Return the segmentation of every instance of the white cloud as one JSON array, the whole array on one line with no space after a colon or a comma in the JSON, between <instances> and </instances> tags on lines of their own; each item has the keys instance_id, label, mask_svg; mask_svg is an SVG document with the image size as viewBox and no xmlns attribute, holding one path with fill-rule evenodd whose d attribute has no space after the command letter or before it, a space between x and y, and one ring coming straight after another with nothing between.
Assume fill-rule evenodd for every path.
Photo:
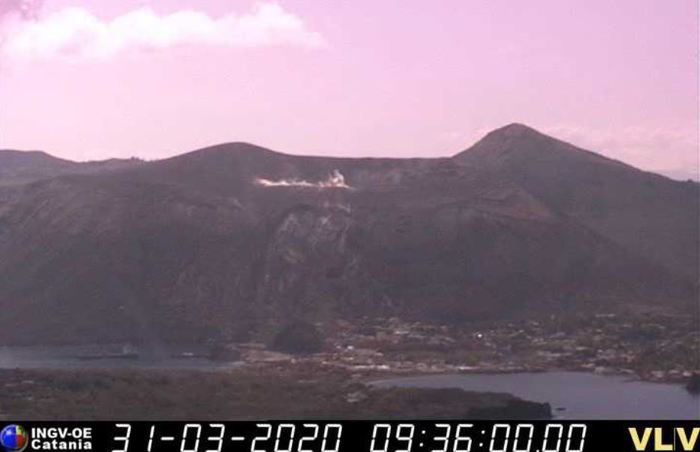
<instances>
[{"instance_id":1,"label":"white cloud","mask_svg":"<svg viewBox=\"0 0 700 452\"><path fill-rule=\"evenodd\" d=\"M0 0L0 18L3 18L7 16L15 15L20 18L25 19L29 19L36 18L39 11L40 11L43 0Z\"/></svg>"},{"instance_id":2,"label":"white cloud","mask_svg":"<svg viewBox=\"0 0 700 452\"><path fill-rule=\"evenodd\" d=\"M257 47L283 45L314 47L322 46L325 42L319 33L309 31L299 17L284 10L280 5L273 3L258 3L251 12L241 15L228 14L215 19L202 11L184 10L165 15L159 15L151 9L146 7L131 11L110 20L102 20L83 8L71 7L47 14L35 20L14 22L6 24L2 50L6 55L23 59L35 59L59 57L88 58L106 58L130 50L157 50L181 46L204 45L246 47Z\"/></svg>"},{"instance_id":3,"label":"white cloud","mask_svg":"<svg viewBox=\"0 0 700 452\"><path fill-rule=\"evenodd\" d=\"M590 127L566 124L552 124L548 125L530 124L526 124L550 136L563 140L581 148L586 149L646 170L684 178L691 177L697 180L700 176L700 158L698 154L698 125L679 124L666 126L652 126L634 125L626 126ZM451 131L443 133L443 139L456 149L460 146L465 147L464 143L472 144L497 127L476 127L469 133Z\"/></svg>"},{"instance_id":4,"label":"white cloud","mask_svg":"<svg viewBox=\"0 0 700 452\"><path fill-rule=\"evenodd\" d=\"M541 129L546 133L581 147L595 151L644 169L661 172L685 172L698 174L698 137L696 127L689 126L683 127L647 127L637 126L601 128L596 129L577 126L560 125Z\"/></svg>"}]
</instances>

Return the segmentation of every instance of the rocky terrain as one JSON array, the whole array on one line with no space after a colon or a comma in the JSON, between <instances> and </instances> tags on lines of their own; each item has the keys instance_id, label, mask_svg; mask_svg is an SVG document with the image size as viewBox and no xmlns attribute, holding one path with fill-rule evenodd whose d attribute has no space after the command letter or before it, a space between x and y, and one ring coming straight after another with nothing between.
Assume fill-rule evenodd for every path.
<instances>
[{"instance_id":1,"label":"rocky terrain","mask_svg":"<svg viewBox=\"0 0 700 452\"><path fill-rule=\"evenodd\" d=\"M40 151L17 151L0 149L0 186L22 184L66 174L85 174L94 173L138 165L143 162L135 158L129 159L113 159L102 161L94 161L81 163L57 158Z\"/></svg>"},{"instance_id":2,"label":"rocky terrain","mask_svg":"<svg viewBox=\"0 0 700 452\"><path fill-rule=\"evenodd\" d=\"M545 419L551 417L551 408L548 404L525 401L507 394L466 392L458 389L416 389L404 388L384 389L374 388L344 372L305 365L283 368L241 369L228 372L158 371L86 371L0 370L0 386L6 389L0 397L0 419L47 420L171 420L336 419Z\"/></svg>"},{"instance_id":3,"label":"rocky terrain","mask_svg":"<svg viewBox=\"0 0 700 452\"><path fill-rule=\"evenodd\" d=\"M140 343L266 340L288 320L315 322L394 316L410 321L447 325L543 318L552 315L652 309L697 318L699 185L647 173L547 136L522 125L514 124L492 132L469 149L451 158L417 159L359 159L291 156L244 143L223 144L164 160L81 164L54 159L46 154L0 152L0 341L4 344L44 344L130 341Z\"/></svg>"}]
</instances>

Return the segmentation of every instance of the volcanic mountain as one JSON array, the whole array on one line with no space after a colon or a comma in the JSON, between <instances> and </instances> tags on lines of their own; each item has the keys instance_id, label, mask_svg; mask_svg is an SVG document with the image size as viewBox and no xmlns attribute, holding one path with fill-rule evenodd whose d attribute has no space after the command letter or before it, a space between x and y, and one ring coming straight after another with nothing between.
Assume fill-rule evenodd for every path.
<instances>
[{"instance_id":1,"label":"volcanic mountain","mask_svg":"<svg viewBox=\"0 0 700 452\"><path fill-rule=\"evenodd\" d=\"M0 186L25 183L66 174L73 174L90 173L130 166L140 163L139 159L113 159L102 161L96 161L80 163L54 157L41 151L17 151L0 149Z\"/></svg>"},{"instance_id":2,"label":"volcanic mountain","mask_svg":"<svg viewBox=\"0 0 700 452\"><path fill-rule=\"evenodd\" d=\"M471 148L451 158L417 159L338 158L291 156L244 143L222 144L164 160L107 167L67 162L58 169L41 167L24 183L5 181L0 153L0 339L3 343L38 343L157 340L194 342L215 339L243 339L287 319L319 320L371 316L397 316L435 322L458 322L615 309L693 310L698 296L698 184L671 180L572 146L516 123L490 133Z\"/></svg>"}]
</instances>

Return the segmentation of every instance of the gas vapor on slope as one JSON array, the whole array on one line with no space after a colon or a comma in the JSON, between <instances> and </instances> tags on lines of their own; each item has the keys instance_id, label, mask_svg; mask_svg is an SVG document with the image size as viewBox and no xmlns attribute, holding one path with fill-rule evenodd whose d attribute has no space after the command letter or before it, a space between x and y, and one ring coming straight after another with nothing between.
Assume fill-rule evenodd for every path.
<instances>
[{"instance_id":1,"label":"gas vapor on slope","mask_svg":"<svg viewBox=\"0 0 700 452\"><path fill-rule=\"evenodd\" d=\"M495 131L455 158L417 159L357 159L289 156L240 142L216 146L165 160L87 171L44 170L29 183L15 182L0 189L0 324L0 339L6 343L87 342L121 340L197 341L245 338L272 323L293 319L316 321L332 318L384 315L440 322L457 322L608 309L690 309L697 296L698 184L673 181L577 148L518 124Z\"/></svg>"},{"instance_id":2,"label":"gas vapor on slope","mask_svg":"<svg viewBox=\"0 0 700 452\"><path fill-rule=\"evenodd\" d=\"M262 178L255 179L257 184L267 187L297 187L320 188L342 188L347 189L351 188L345 181L344 175L337 170L333 170L332 174L325 180L316 182L310 182L306 180L292 179L271 180Z\"/></svg>"}]
</instances>

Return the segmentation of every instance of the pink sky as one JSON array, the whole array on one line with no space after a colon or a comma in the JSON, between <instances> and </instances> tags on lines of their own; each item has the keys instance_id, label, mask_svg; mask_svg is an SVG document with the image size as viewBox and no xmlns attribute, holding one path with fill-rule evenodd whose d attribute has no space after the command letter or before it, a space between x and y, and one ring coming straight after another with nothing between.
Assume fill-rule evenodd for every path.
<instances>
[{"instance_id":1,"label":"pink sky","mask_svg":"<svg viewBox=\"0 0 700 452\"><path fill-rule=\"evenodd\" d=\"M685 176L698 173L698 13L696 0L576 0L445 0L439 1L407 0L337 1L295 0L257 3L245 0L46 0L33 22L8 15L2 23L0 51L0 148L40 149L61 157L79 160L137 156L152 160L227 141L247 141L288 153L355 156L449 156L469 146L486 131L517 121L645 169ZM0 0L0 11L18 5L22 0Z\"/></svg>"}]
</instances>

